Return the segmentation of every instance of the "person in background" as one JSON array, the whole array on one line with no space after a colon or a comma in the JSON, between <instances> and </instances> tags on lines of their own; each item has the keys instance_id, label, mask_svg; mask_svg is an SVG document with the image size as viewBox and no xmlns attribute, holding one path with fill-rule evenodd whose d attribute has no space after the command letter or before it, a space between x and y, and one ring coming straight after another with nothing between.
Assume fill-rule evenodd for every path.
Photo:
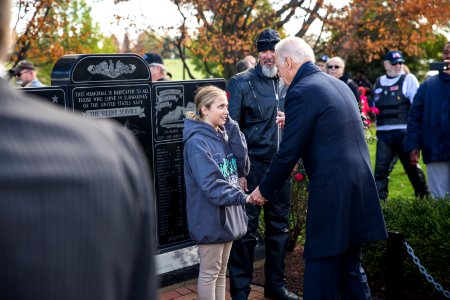
<instances>
[{"instance_id":1,"label":"person in background","mask_svg":"<svg viewBox=\"0 0 450 300\"><path fill-rule=\"evenodd\" d=\"M411 72L409 68L406 64L403 64L403 70L405 74L411 74Z\"/></svg>"},{"instance_id":2,"label":"person in background","mask_svg":"<svg viewBox=\"0 0 450 300\"><path fill-rule=\"evenodd\" d=\"M327 55L323 55L316 60L316 64L322 71L326 72L326 64L329 58Z\"/></svg>"},{"instance_id":3,"label":"person in background","mask_svg":"<svg viewBox=\"0 0 450 300\"><path fill-rule=\"evenodd\" d=\"M159 54L151 52L152 53L147 53L143 55L144 60L146 60L146 61L149 66L150 71L152 80L152 82L159 81L164 81L169 80L168 72L167 71L162 58Z\"/></svg>"},{"instance_id":4,"label":"person in background","mask_svg":"<svg viewBox=\"0 0 450 300\"><path fill-rule=\"evenodd\" d=\"M379 111L376 122L377 136L377 144L375 170L375 178L380 199L385 200L388 196L388 187L390 170L393 168L392 161L397 154L413 187L416 196L425 197L429 195L429 192L424 173L419 164L412 164L408 153L404 152L404 142L407 126L408 114L419 84L416 77L412 74L405 74L403 70L403 64L405 61L400 51L390 51L385 55L384 66L386 74L378 78L374 86L374 104Z\"/></svg>"},{"instance_id":5,"label":"person in background","mask_svg":"<svg viewBox=\"0 0 450 300\"><path fill-rule=\"evenodd\" d=\"M11 87L8 82L0 79L0 217L0 299L93 300L105 299L122 300L157 300L156 266L154 257L157 244L156 228L155 201L149 169L143 152L130 132L110 120L93 120L67 113L59 107L42 101L36 101L31 96ZM0 58L7 52L9 39L11 10L10 1L2 0L0 4Z\"/></svg>"},{"instance_id":6,"label":"person in background","mask_svg":"<svg viewBox=\"0 0 450 300\"><path fill-rule=\"evenodd\" d=\"M229 94L229 110L231 118L237 121L247 140L251 165L250 172L246 178L245 191L252 191L259 183L268 167L281 139L281 130L277 123L283 115L285 87L280 82L274 60L274 48L280 39L278 32L272 29L264 29L258 36L256 43L258 54L258 62L256 66L234 76L228 81L226 90ZM289 235L288 228L291 199L291 191L290 182L287 182L278 194L278 200L264 207L265 237L265 281L264 292L266 297L276 299L299 299L296 295L286 290L285 267L285 255ZM233 300L248 299L253 273L254 252L257 244L257 232L261 210L261 206L247 205L246 212L249 218L248 225L248 230L245 236L233 243L228 267L230 276L230 292Z\"/></svg>"},{"instance_id":7,"label":"person in background","mask_svg":"<svg viewBox=\"0 0 450 300\"><path fill-rule=\"evenodd\" d=\"M359 87L360 87L364 88L365 92L364 96L365 95L367 97L368 103L371 103L372 101L372 94L373 84L367 79L366 72L364 69L359 69L356 76L353 80L357 85Z\"/></svg>"},{"instance_id":8,"label":"person in background","mask_svg":"<svg viewBox=\"0 0 450 300\"><path fill-rule=\"evenodd\" d=\"M303 300L354 299L371 299L367 278L361 264L362 243L385 239L387 235L383 216L372 172L369 153L358 108L354 100L354 96L345 83L321 71L314 63L314 52L304 40L297 37L288 37L277 44L275 50L278 71L285 84L289 86L285 100L285 123L282 142L260 184L250 195L251 202L268 205L278 202L276 195L289 178L294 167L301 157L309 180L309 192L304 255L305 263Z\"/></svg>"},{"instance_id":9,"label":"person in background","mask_svg":"<svg viewBox=\"0 0 450 300\"><path fill-rule=\"evenodd\" d=\"M244 178L249 172L249 162L245 139L239 129L237 123L228 117L228 103L225 91L213 86L206 86L198 89L195 98L196 112L187 112L183 131L184 153L184 171L186 187L188 227L191 238L197 243L200 260L200 267L198 281L198 300L225 300L225 287L227 263L233 241L240 238L246 233L248 219L245 213L244 206L248 201L248 197L240 187L239 177Z\"/></svg>"},{"instance_id":10,"label":"person in background","mask_svg":"<svg viewBox=\"0 0 450 300\"><path fill-rule=\"evenodd\" d=\"M252 55L248 55L243 58L236 63L236 73L240 73L250 68L251 68L255 67L256 63L256 59Z\"/></svg>"},{"instance_id":11,"label":"person in background","mask_svg":"<svg viewBox=\"0 0 450 300\"><path fill-rule=\"evenodd\" d=\"M421 84L414 98L413 104L409 113L404 149L410 156L410 160L413 164L417 164L420 158L420 151L422 151L423 160L427 167L426 169L429 187L431 193L434 198L442 198L450 196L450 89L450 42L447 42L442 50L443 61L448 63L447 70L439 71L439 74L429 78Z\"/></svg>"},{"instance_id":12,"label":"person in background","mask_svg":"<svg viewBox=\"0 0 450 300\"><path fill-rule=\"evenodd\" d=\"M345 83L346 83L353 93L355 97L355 99L359 104L360 98L360 93L359 95L358 85L350 78L350 74L348 73L344 73L345 69L345 63L343 59L340 57L336 56L329 59L326 64L327 73L334 77L339 79Z\"/></svg>"},{"instance_id":13,"label":"person in background","mask_svg":"<svg viewBox=\"0 0 450 300\"><path fill-rule=\"evenodd\" d=\"M240 60L236 63L236 72L239 73L240 73L250 68L251 67L249 63L246 60L242 59Z\"/></svg>"},{"instance_id":14,"label":"person in background","mask_svg":"<svg viewBox=\"0 0 450 300\"><path fill-rule=\"evenodd\" d=\"M23 60L25 61L20 61L16 67L11 70L13 70L17 85L23 87L42 87L44 86L39 80L37 77L36 72L34 65L31 62Z\"/></svg>"},{"instance_id":15,"label":"person in background","mask_svg":"<svg viewBox=\"0 0 450 300\"><path fill-rule=\"evenodd\" d=\"M377 111L374 107L372 100L372 90L373 86L371 82L367 79L366 75L366 71L363 69L359 69L356 76L353 80L357 85L360 98L359 100L359 104L361 111L361 113L364 117L364 122L366 126L370 126L371 123L375 121L376 117L376 113Z\"/></svg>"},{"instance_id":16,"label":"person in background","mask_svg":"<svg viewBox=\"0 0 450 300\"><path fill-rule=\"evenodd\" d=\"M243 60L245 60L248 64L250 68L255 67L257 63L256 58L252 55L248 55L244 57Z\"/></svg>"}]
</instances>

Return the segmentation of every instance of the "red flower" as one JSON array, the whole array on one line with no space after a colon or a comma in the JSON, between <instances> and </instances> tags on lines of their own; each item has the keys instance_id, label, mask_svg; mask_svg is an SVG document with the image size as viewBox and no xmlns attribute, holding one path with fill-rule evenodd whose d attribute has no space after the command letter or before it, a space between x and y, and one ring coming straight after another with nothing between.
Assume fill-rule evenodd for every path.
<instances>
[{"instance_id":1,"label":"red flower","mask_svg":"<svg viewBox=\"0 0 450 300\"><path fill-rule=\"evenodd\" d=\"M370 111L378 115L379 113L379 109L376 107L372 107L371 106Z\"/></svg>"},{"instance_id":2,"label":"red flower","mask_svg":"<svg viewBox=\"0 0 450 300\"><path fill-rule=\"evenodd\" d=\"M304 178L305 176L301 173L299 172L295 174L294 179L299 182L300 180L301 182Z\"/></svg>"}]
</instances>

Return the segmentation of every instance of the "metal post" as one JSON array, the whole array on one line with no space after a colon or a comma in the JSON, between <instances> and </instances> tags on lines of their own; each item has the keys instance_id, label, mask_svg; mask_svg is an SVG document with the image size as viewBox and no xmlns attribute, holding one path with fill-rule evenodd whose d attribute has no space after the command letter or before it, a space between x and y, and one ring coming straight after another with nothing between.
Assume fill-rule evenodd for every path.
<instances>
[{"instance_id":1,"label":"metal post","mask_svg":"<svg viewBox=\"0 0 450 300\"><path fill-rule=\"evenodd\" d=\"M386 250L386 269L385 280L386 288L385 292L386 300L393 300L404 299L402 292L403 283L402 285L404 253L403 238L402 233L396 232L388 232L388 236Z\"/></svg>"}]
</instances>

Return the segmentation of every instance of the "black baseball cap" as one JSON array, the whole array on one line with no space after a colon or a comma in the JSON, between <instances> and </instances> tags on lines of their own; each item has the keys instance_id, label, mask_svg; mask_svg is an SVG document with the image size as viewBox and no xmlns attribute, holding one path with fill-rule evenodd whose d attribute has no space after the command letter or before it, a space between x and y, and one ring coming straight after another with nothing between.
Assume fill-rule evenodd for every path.
<instances>
[{"instance_id":1,"label":"black baseball cap","mask_svg":"<svg viewBox=\"0 0 450 300\"><path fill-rule=\"evenodd\" d=\"M325 64L328 60L330 58L326 55L323 55L321 56L316 60L320 62L325 62Z\"/></svg>"},{"instance_id":2,"label":"black baseball cap","mask_svg":"<svg viewBox=\"0 0 450 300\"><path fill-rule=\"evenodd\" d=\"M162 58L159 54L152 52L151 53L147 53L143 55L144 60L146 60L146 61L149 65L153 63L156 63L164 65L163 59Z\"/></svg>"},{"instance_id":3,"label":"black baseball cap","mask_svg":"<svg viewBox=\"0 0 450 300\"><path fill-rule=\"evenodd\" d=\"M385 56L385 61L390 61L391 64L394 64L400 62L405 62L401 51L389 51Z\"/></svg>"},{"instance_id":4,"label":"black baseball cap","mask_svg":"<svg viewBox=\"0 0 450 300\"><path fill-rule=\"evenodd\" d=\"M22 72L24 70L35 70L35 69L34 65L30 62L25 60L21 61L20 61L14 69L13 67L12 71L15 73L13 74L18 74Z\"/></svg>"}]
</instances>

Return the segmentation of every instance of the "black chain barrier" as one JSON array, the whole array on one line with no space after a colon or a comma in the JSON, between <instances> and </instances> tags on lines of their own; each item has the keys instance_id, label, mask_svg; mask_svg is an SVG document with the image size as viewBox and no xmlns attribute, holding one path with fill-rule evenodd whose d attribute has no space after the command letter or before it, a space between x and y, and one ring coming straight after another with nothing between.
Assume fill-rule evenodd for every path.
<instances>
[{"instance_id":1,"label":"black chain barrier","mask_svg":"<svg viewBox=\"0 0 450 300\"><path fill-rule=\"evenodd\" d=\"M450 298L450 293L449 291L444 289L441 284L437 283L434 279L427 271L423 265L420 262L419 258L414 254L414 250L412 248L407 242L405 239L403 242L406 247L406 249L408 253L411 257L416 266L418 267L420 271L431 284L433 284L436 289L437 290L443 294L446 298Z\"/></svg>"}]
</instances>

